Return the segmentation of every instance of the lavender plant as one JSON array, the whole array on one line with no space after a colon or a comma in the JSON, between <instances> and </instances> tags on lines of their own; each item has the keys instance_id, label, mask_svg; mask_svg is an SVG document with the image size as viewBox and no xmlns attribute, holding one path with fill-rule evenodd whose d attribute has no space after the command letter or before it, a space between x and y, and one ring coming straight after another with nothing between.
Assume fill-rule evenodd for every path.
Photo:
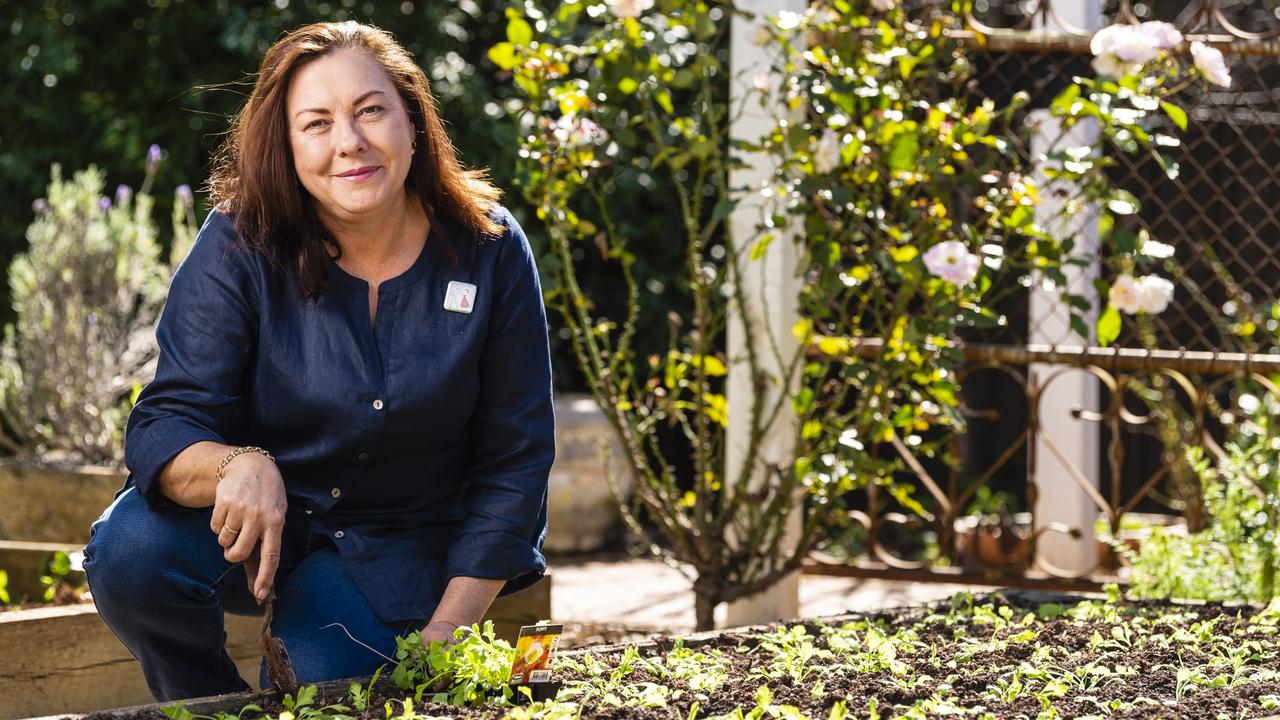
<instances>
[{"instance_id":1,"label":"lavender plant","mask_svg":"<svg viewBox=\"0 0 1280 720\"><path fill-rule=\"evenodd\" d=\"M0 444L21 460L54 465L119 465L122 459L122 430L131 401L154 371L156 351L152 334L173 269L192 244L196 230L191 188L179 188L173 218L174 239L169 262L162 261L149 186L162 154L154 146L148 159L146 180L137 192L122 184L112 196L104 195L105 177L93 166L64 179L60 166L54 165L47 195L33 204L37 215L27 230L29 249L14 261L7 272L17 320L6 327L0 354Z\"/></svg>"}]
</instances>

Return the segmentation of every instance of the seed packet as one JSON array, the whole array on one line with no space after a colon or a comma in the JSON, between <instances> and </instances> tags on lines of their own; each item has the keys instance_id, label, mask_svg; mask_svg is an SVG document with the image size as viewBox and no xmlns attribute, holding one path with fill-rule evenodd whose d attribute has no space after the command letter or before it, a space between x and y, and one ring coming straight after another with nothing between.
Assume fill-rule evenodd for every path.
<instances>
[{"instance_id":1,"label":"seed packet","mask_svg":"<svg viewBox=\"0 0 1280 720\"><path fill-rule=\"evenodd\" d=\"M516 657L513 663L510 683L545 683L551 680L551 666L553 654L558 646L563 625L547 623L522 627L519 633L516 649Z\"/></svg>"}]
</instances>

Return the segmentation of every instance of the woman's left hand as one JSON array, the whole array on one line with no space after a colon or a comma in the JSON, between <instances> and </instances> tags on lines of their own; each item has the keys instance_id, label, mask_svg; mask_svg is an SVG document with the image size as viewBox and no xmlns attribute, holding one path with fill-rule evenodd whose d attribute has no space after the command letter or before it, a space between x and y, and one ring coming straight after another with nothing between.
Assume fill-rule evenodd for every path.
<instances>
[{"instance_id":1,"label":"woman's left hand","mask_svg":"<svg viewBox=\"0 0 1280 720\"><path fill-rule=\"evenodd\" d=\"M436 641L441 641L451 645L459 641L454 636L454 631L459 627L451 622L440 620L434 620L427 625L422 631L422 635L424 643L429 644Z\"/></svg>"}]
</instances>

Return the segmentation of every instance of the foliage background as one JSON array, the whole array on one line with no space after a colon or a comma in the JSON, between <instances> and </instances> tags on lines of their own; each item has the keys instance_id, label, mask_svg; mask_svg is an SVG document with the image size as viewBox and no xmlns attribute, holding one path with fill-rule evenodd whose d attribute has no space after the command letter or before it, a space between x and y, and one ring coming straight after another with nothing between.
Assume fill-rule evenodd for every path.
<instances>
[{"instance_id":1,"label":"foliage background","mask_svg":"<svg viewBox=\"0 0 1280 720\"><path fill-rule=\"evenodd\" d=\"M106 171L108 192L120 182L137 187L143 179L147 149L152 143L162 146L166 154L155 181L158 218L169 217L172 188L185 182L197 190L198 216L203 217L209 161L233 112L241 105L263 52L283 31L313 21L357 19L390 31L412 52L429 76L463 162L489 168L498 186L507 189L506 203L525 224L537 251L546 255L547 240L512 185L519 132L501 104L512 91L508 78L485 57L488 48L505 38L505 0L476 0L380 2L301 0L195 2L191 0L100 0L96 2L0 0L0 214L0 268L26 247L25 229L35 216L30 203L44 194L52 163L59 162L68 173L93 164ZM612 190L624 198L619 220L628 235L661 238L678 212L653 194L655 180L640 168ZM679 310L676 288L652 283L644 289L641 336L665 337L667 310ZM638 260L642 276L669 276L682 263L678 246L654 241ZM564 389L581 386L566 340L552 328L558 386ZM604 283L592 293L604 307L622 303L621 288ZM13 322L6 288L0 322Z\"/></svg>"}]
</instances>

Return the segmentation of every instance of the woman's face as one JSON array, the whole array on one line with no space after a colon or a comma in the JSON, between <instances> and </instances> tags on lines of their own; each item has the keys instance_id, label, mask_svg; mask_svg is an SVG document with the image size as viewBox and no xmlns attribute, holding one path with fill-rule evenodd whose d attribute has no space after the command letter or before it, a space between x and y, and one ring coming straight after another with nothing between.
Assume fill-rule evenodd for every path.
<instances>
[{"instance_id":1,"label":"woman's face","mask_svg":"<svg viewBox=\"0 0 1280 720\"><path fill-rule=\"evenodd\" d=\"M320 213L341 220L353 220L396 207L401 202L413 152L414 129L402 100L385 71L367 52L344 48L312 61L295 71L286 96L286 113L295 170L303 186L316 201Z\"/></svg>"}]
</instances>

